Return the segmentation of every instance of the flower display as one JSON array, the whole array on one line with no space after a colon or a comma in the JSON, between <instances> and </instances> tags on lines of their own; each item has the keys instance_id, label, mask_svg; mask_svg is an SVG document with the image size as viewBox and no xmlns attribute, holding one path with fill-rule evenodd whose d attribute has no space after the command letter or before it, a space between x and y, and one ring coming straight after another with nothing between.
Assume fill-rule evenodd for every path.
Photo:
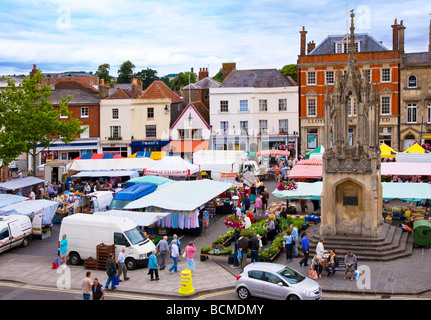
<instances>
[{"instance_id":1,"label":"flower display","mask_svg":"<svg viewBox=\"0 0 431 320\"><path fill-rule=\"evenodd\" d=\"M224 223L227 227L234 228L242 228L243 224L243 221L239 218L234 215L231 215L226 218L225 217Z\"/></svg>"}]
</instances>

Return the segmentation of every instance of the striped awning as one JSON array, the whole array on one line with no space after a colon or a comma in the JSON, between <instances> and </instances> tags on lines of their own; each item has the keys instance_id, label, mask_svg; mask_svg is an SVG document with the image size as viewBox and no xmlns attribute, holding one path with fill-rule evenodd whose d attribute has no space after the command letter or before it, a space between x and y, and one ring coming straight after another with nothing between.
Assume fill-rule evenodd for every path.
<instances>
[{"instance_id":1,"label":"striped awning","mask_svg":"<svg viewBox=\"0 0 431 320\"><path fill-rule=\"evenodd\" d=\"M76 158L73 159L76 160L80 160L97 159L116 159L125 158L118 155L105 153L104 154L86 153L88 154L84 154Z\"/></svg>"},{"instance_id":2,"label":"striped awning","mask_svg":"<svg viewBox=\"0 0 431 320\"><path fill-rule=\"evenodd\" d=\"M130 158L150 158L154 160L159 160L163 158L165 156L171 156L170 154L164 151L139 151L127 157Z\"/></svg>"}]
</instances>

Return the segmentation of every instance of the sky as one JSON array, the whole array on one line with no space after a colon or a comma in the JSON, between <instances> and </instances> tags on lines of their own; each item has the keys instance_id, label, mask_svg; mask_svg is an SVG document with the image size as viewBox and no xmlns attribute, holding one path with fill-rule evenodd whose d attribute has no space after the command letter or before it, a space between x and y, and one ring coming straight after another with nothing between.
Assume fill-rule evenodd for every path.
<instances>
[{"instance_id":1,"label":"sky","mask_svg":"<svg viewBox=\"0 0 431 320\"><path fill-rule=\"evenodd\" d=\"M95 72L100 64L110 64L110 75L115 76L122 63L129 60L136 66L135 72L148 68L157 70L159 76L193 70L197 73L200 68L208 68L209 76L214 76L225 62L235 62L238 69L282 68L285 64L296 64L300 46L300 31L303 25L307 31L307 42L314 40L318 45L329 35L346 34L346 12L355 9L355 32L369 34L392 50L392 25L395 19L402 20L405 27L405 52L423 52L428 50L431 4L430 0L376 0L372 1L328 0L315 1L305 0L164 0L2 0L0 15L0 75L24 74L28 75L34 64L43 72L90 71Z\"/></svg>"}]
</instances>

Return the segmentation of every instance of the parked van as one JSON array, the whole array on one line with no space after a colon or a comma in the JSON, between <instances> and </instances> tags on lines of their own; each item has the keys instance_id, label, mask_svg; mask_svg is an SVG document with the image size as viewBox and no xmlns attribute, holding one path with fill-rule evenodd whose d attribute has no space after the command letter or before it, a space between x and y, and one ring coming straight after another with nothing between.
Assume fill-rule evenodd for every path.
<instances>
[{"instance_id":1,"label":"parked van","mask_svg":"<svg viewBox=\"0 0 431 320\"><path fill-rule=\"evenodd\" d=\"M111 203L109 207L110 210L121 210L129 203L153 192L157 189L157 185L152 183L138 183L119 192L115 194Z\"/></svg>"},{"instance_id":2,"label":"parked van","mask_svg":"<svg viewBox=\"0 0 431 320\"><path fill-rule=\"evenodd\" d=\"M123 248L125 248L125 263L128 269L132 270L139 266L146 266L148 263L148 259L155 247L154 243L144 235L140 228L131 219L110 216L92 215L78 213L63 218L59 235L59 241L65 233L68 240L68 246L67 251L70 264L75 265L90 257L97 259L97 246L102 243L106 245L115 245L115 256L117 257Z\"/></svg>"},{"instance_id":3,"label":"parked van","mask_svg":"<svg viewBox=\"0 0 431 320\"><path fill-rule=\"evenodd\" d=\"M20 246L20 245L24 247L28 245L32 237L32 225L31 221L29 217L24 215L9 215L5 216L0 216L0 252L5 251L13 247Z\"/></svg>"},{"instance_id":4,"label":"parked van","mask_svg":"<svg viewBox=\"0 0 431 320\"><path fill-rule=\"evenodd\" d=\"M95 212L103 212L108 210L111 203L113 199L113 192L109 191L95 191L97 192L90 193L88 196L91 198L92 202L92 211Z\"/></svg>"}]
</instances>

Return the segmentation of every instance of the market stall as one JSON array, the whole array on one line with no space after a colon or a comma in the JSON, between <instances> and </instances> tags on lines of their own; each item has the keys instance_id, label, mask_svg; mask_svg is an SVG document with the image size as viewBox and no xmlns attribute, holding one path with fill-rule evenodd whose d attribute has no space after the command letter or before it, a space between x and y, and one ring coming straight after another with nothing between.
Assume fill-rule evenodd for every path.
<instances>
[{"instance_id":1,"label":"market stall","mask_svg":"<svg viewBox=\"0 0 431 320\"><path fill-rule=\"evenodd\" d=\"M144 170L144 175L168 176L179 177L186 177L196 173L200 171L200 166L191 163L186 161L178 156L173 156L169 157L165 157L158 161L153 165L149 167Z\"/></svg>"},{"instance_id":2,"label":"market stall","mask_svg":"<svg viewBox=\"0 0 431 320\"><path fill-rule=\"evenodd\" d=\"M69 170L78 172L86 170L137 170L142 171L147 168L155 164L156 162L155 160L148 158L114 158L110 159L82 159L74 160L71 165Z\"/></svg>"},{"instance_id":3,"label":"market stall","mask_svg":"<svg viewBox=\"0 0 431 320\"><path fill-rule=\"evenodd\" d=\"M107 153L101 154L91 153L87 153L73 159L73 160L77 160L94 159L118 159L125 158L118 155L110 154L105 154Z\"/></svg>"},{"instance_id":4,"label":"market stall","mask_svg":"<svg viewBox=\"0 0 431 320\"><path fill-rule=\"evenodd\" d=\"M139 151L127 157L130 158L150 158L154 160L159 160L166 156L171 156L171 154L167 152L163 151Z\"/></svg>"},{"instance_id":5,"label":"market stall","mask_svg":"<svg viewBox=\"0 0 431 320\"><path fill-rule=\"evenodd\" d=\"M104 212L95 212L94 215L114 216L118 217L127 218L131 220L141 227L146 227L156 223L160 220L169 216L172 212L143 212L123 210L109 210Z\"/></svg>"},{"instance_id":6,"label":"market stall","mask_svg":"<svg viewBox=\"0 0 431 320\"><path fill-rule=\"evenodd\" d=\"M282 157L289 156L291 152L284 150L272 149L274 150L262 150L257 152L256 156L258 157L262 156L265 157L282 156Z\"/></svg>"},{"instance_id":7,"label":"market stall","mask_svg":"<svg viewBox=\"0 0 431 320\"><path fill-rule=\"evenodd\" d=\"M383 142L380 146L381 156L381 158L388 158L395 159L398 152L384 143Z\"/></svg>"},{"instance_id":8,"label":"market stall","mask_svg":"<svg viewBox=\"0 0 431 320\"><path fill-rule=\"evenodd\" d=\"M31 177L27 177L19 179L10 180L6 182L0 183L0 193L1 191L8 192L16 192L22 189L22 193L26 195L26 190L30 190L31 187L42 183L45 183L45 180L38 178L30 176Z\"/></svg>"},{"instance_id":9,"label":"market stall","mask_svg":"<svg viewBox=\"0 0 431 320\"><path fill-rule=\"evenodd\" d=\"M305 160L297 162L292 168L288 174L288 179L321 179L323 175L323 169L322 160L316 159L311 159L309 160Z\"/></svg>"},{"instance_id":10,"label":"market stall","mask_svg":"<svg viewBox=\"0 0 431 320\"><path fill-rule=\"evenodd\" d=\"M131 179L126 182L126 187L129 187L137 183L152 183L158 185L158 186L164 184L168 182L172 182L172 180L164 177L157 176L153 176L147 175L148 176L143 176Z\"/></svg>"},{"instance_id":11,"label":"market stall","mask_svg":"<svg viewBox=\"0 0 431 320\"><path fill-rule=\"evenodd\" d=\"M29 200L29 198L13 194L0 194L0 211L1 209L1 208L11 204L19 203L20 202Z\"/></svg>"},{"instance_id":12,"label":"market stall","mask_svg":"<svg viewBox=\"0 0 431 320\"><path fill-rule=\"evenodd\" d=\"M72 176L72 178L102 178L123 177L128 177L131 179L138 178L139 174L137 170L84 170Z\"/></svg>"}]
</instances>

